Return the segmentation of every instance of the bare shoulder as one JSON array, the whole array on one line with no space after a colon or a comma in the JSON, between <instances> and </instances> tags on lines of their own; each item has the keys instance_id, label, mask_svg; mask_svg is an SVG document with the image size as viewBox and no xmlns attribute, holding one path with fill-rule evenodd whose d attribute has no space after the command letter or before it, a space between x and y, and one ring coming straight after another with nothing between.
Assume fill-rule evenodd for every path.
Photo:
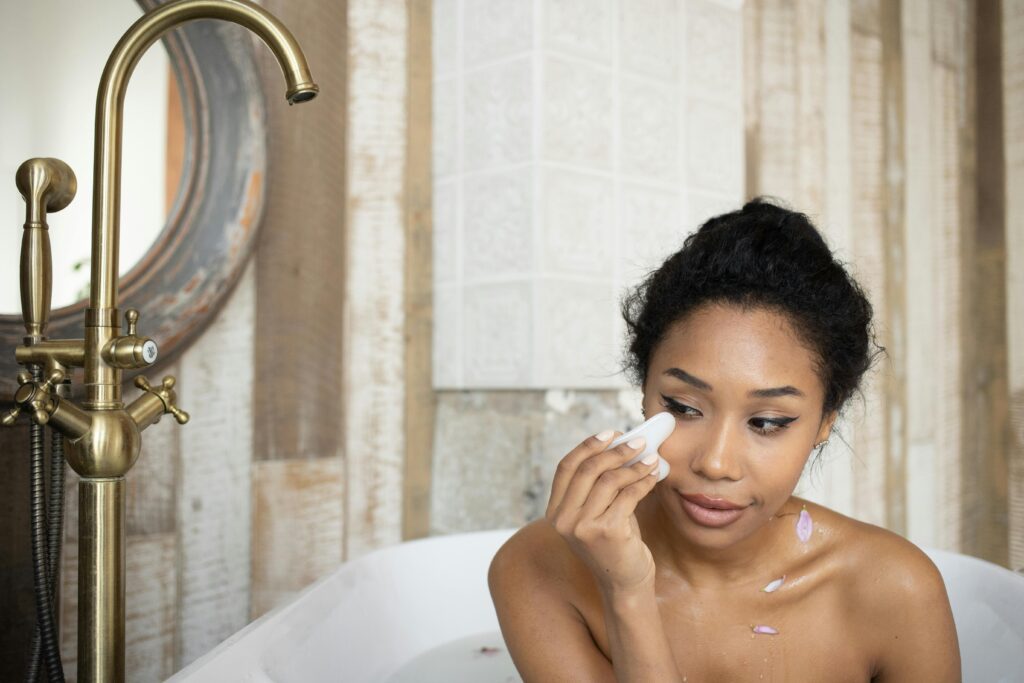
<instances>
[{"instance_id":1,"label":"bare shoulder","mask_svg":"<svg viewBox=\"0 0 1024 683\"><path fill-rule=\"evenodd\" d=\"M566 583L571 583L577 571L578 562L562 538L546 519L542 518L527 524L515 532L499 549L491 565L492 570L499 566L508 570L523 572L528 572L532 580L564 590Z\"/></svg>"},{"instance_id":2,"label":"bare shoulder","mask_svg":"<svg viewBox=\"0 0 1024 683\"><path fill-rule=\"evenodd\" d=\"M876 681L907 680L960 681L959 646L944 580L936 565L926 553L904 537L881 527L850 518L817 505L817 516L827 519L834 529L838 561L842 564L841 582L847 590L849 612L868 651L872 653Z\"/></svg>"},{"instance_id":3,"label":"bare shoulder","mask_svg":"<svg viewBox=\"0 0 1024 683\"><path fill-rule=\"evenodd\" d=\"M500 547L489 566L488 583L503 637L516 667L525 682L563 683L580 680L613 683L615 679L611 664L595 643L584 619L573 603L574 588L571 575L567 573L569 548L561 537L545 518L522 527Z\"/></svg>"}]
</instances>

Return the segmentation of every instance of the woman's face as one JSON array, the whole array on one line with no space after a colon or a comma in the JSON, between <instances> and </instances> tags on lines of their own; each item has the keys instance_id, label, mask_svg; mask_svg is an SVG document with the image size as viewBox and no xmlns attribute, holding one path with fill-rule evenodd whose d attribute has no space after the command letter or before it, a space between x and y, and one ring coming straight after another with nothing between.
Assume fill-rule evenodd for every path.
<instances>
[{"instance_id":1,"label":"woman's face","mask_svg":"<svg viewBox=\"0 0 1024 683\"><path fill-rule=\"evenodd\" d=\"M814 356L797 338L785 316L765 309L744 310L735 306L712 304L698 309L672 327L653 353L644 390L644 407L648 418L664 410L676 416L676 428L658 451L672 465L669 477L654 488L657 500L679 531L696 544L723 549L751 535L774 515L791 496L814 444L828 437L835 413L822 420L824 388L814 368ZM718 527L700 524L687 513L680 494L699 494L724 499L746 507L733 521Z\"/></svg>"}]
</instances>

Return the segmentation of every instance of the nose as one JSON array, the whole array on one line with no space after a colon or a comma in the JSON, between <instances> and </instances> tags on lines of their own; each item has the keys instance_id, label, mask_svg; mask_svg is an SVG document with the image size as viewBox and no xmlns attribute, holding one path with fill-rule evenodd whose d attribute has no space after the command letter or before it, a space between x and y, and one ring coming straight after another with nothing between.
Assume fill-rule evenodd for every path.
<instances>
[{"instance_id":1,"label":"nose","mask_svg":"<svg viewBox=\"0 0 1024 683\"><path fill-rule=\"evenodd\" d=\"M712 480L722 479L739 480L742 476L741 462L738 454L741 447L741 439L737 438L734 427L729 424L728 420L722 419L711 425L708 441L704 441L704 448L698 451L691 462L690 467L691 471Z\"/></svg>"}]
</instances>

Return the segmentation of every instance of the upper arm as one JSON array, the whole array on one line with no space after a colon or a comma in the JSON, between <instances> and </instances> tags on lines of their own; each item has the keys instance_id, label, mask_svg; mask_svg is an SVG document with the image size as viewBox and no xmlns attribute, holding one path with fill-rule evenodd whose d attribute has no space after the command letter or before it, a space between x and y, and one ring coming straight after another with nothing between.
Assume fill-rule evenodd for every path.
<instances>
[{"instance_id":1,"label":"upper arm","mask_svg":"<svg viewBox=\"0 0 1024 683\"><path fill-rule=\"evenodd\" d=\"M930 558L922 550L903 540L903 547L886 560L882 570L886 578L878 583L878 593L875 597L877 623L873 625L878 639L878 681L933 681L937 683L961 682L961 665L958 641L951 609L943 578Z\"/></svg>"},{"instance_id":2,"label":"upper arm","mask_svg":"<svg viewBox=\"0 0 1024 683\"><path fill-rule=\"evenodd\" d=\"M612 665L595 644L586 623L568 598L558 581L542 572L521 529L501 547L491 562L488 573L488 583L504 640L515 665L525 683L546 683L560 681L616 682Z\"/></svg>"}]
</instances>

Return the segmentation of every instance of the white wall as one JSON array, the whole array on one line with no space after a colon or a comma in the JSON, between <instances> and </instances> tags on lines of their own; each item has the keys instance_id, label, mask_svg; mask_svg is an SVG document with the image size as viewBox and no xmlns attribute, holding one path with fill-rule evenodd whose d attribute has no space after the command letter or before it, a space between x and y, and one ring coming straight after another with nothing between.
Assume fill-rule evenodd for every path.
<instances>
[{"instance_id":1,"label":"white wall","mask_svg":"<svg viewBox=\"0 0 1024 683\"><path fill-rule=\"evenodd\" d=\"M740 3L698 0L434 0L434 64L435 388L625 388L629 382L616 372L625 330L617 307L622 291L673 251L707 217L739 205L744 181Z\"/></svg>"},{"instance_id":2,"label":"white wall","mask_svg":"<svg viewBox=\"0 0 1024 683\"><path fill-rule=\"evenodd\" d=\"M0 0L0 165L0 313L20 314L19 263L25 205L14 183L16 169L26 159L38 156L57 157L71 165L79 183L75 199L66 209L49 217L53 258L53 308L76 302L89 280L89 264L74 272L74 264L90 257L94 122L97 90L104 63L121 35L143 12L133 0L82 3L75 0L35 0L31 3ZM126 96L123 159L120 270L126 273L143 255L165 224L166 135L153 133L166 130L168 58L162 47L154 45L137 65Z\"/></svg>"}]
</instances>

